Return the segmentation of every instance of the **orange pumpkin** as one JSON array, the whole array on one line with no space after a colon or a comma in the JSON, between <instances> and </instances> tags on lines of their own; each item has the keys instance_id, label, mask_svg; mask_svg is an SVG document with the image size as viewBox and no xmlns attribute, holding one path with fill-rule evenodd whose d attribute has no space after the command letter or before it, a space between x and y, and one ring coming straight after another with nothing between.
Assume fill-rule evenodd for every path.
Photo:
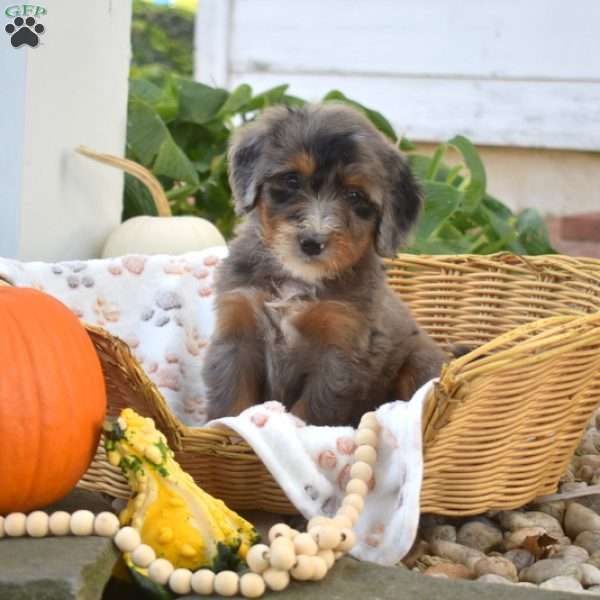
<instances>
[{"instance_id":1,"label":"orange pumpkin","mask_svg":"<svg viewBox=\"0 0 600 600\"><path fill-rule=\"evenodd\" d=\"M60 499L72 489L89 466L97 446L106 409L106 396L104 380L99 359L86 330L70 310L57 300L37 290L25 288L0 287L0 515L13 511L29 511Z\"/></svg>"}]
</instances>

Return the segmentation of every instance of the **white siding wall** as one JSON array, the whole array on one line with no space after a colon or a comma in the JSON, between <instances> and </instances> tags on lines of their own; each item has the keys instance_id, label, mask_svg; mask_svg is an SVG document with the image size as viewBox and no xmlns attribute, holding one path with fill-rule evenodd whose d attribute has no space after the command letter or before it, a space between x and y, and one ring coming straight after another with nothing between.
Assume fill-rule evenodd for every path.
<instances>
[{"instance_id":1,"label":"white siding wall","mask_svg":"<svg viewBox=\"0 0 600 600\"><path fill-rule=\"evenodd\" d=\"M75 154L73 149L80 144L105 152L122 155L125 143L130 37L131 0L85 0L85 8L76 9L74 0L40 0L48 14L38 19L46 28L39 46L12 48L3 28L10 19L0 12L0 215L0 255L32 260L53 260L97 257L108 234L120 221L122 206L122 174Z\"/></svg>"},{"instance_id":2,"label":"white siding wall","mask_svg":"<svg viewBox=\"0 0 600 600\"><path fill-rule=\"evenodd\" d=\"M398 129L417 141L440 141L461 132L480 144L586 150L600 150L600 1L592 0L437 0L201 0L198 14L196 76L201 81L231 88L244 81L261 90L284 82L291 83L291 93L316 100L333 87L389 116Z\"/></svg>"}]
</instances>

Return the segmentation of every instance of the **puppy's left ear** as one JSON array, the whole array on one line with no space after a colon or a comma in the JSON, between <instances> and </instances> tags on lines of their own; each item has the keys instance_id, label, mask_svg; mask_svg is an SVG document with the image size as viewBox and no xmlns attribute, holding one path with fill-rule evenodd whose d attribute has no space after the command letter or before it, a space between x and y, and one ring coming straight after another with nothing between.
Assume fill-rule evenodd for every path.
<instances>
[{"instance_id":1,"label":"puppy's left ear","mask_svg":"<svg viewBox=\"0 0 600 600\"><path fill-rule=\"evenodd\" d=\"M385 257L394 257L410 230L417 221L422 205L422 197L421 190L405 158L394 148L386 148L383 159L383 163L387 179L383 201L381 217L376 234L376 250L379 255Z\"/></svg>"},{"instance_id":2,"label":"puppy's left ear","mask_svg":"<svg viewBox=\"0 0 600 600\"><path fill-rule=\"evenodd\" d=\"M259 162L264 148L266 133L261 123L254 123L244 127L236 134L230 147L228 155L229 161L229 181L233 194L236 212L242 214L249 212L254 206L259 193Z\"/></svg>"}]
</instances>

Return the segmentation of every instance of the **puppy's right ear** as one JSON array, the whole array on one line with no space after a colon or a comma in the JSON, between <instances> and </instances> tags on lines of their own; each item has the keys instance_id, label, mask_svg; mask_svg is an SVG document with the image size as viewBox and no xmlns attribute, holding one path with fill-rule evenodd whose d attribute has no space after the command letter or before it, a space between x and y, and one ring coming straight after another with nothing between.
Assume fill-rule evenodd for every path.
<instances>
[{"instance_id":1,"label":"puppy's right ear","mask_svg":"<svg viewBox=\"0 0 600 600\"><path fill-rule=\"evenodd\" d=\"M258 197L260 185L259 164L265 143L266 133L260 123L254 123L241 128L234 137L228 153L229 165L229 181L233 194L236 212L243 215L253 209Z\"/></svg>"}]
</instances>

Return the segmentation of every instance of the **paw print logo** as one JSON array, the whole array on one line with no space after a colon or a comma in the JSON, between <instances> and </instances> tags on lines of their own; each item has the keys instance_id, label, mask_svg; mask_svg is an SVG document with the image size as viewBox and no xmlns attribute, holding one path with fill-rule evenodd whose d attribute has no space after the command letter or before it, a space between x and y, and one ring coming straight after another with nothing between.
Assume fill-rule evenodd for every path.
<instances>
[{"instance_id":1,"label":"paw print logo","mask_svg":"<svg viewBox=\"0 0 600 600\"><path fill-rule=\"evenodd\" d=\"M12 47L17 48L23 45L27 45L33 48L39 44L39 34L44 33L45 29L43 25L36 22L35 18L30 16L25 19L21 17L16 17L13 22L6 25L5 30L7 34L11 35L10 39Z\"/></svg>"}]
</instances>

